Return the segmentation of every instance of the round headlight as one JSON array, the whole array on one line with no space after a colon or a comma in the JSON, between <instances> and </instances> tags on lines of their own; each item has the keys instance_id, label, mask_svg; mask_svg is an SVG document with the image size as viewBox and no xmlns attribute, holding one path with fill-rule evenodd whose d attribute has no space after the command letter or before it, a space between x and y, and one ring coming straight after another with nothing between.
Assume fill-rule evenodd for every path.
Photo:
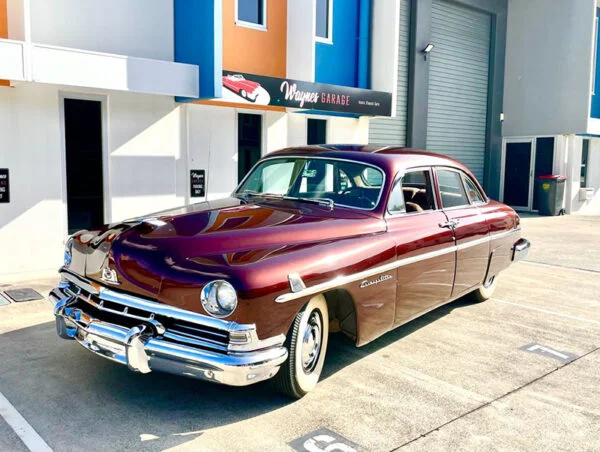
<instances>
[{"instance_id":1,"label":"round headlight","mask_svg":"<svg viewBox=\"0 0 600 452\"><path fill-rule=\"evenodd\" d=\"M235 290L231 284L223 280L217 280L209 283L203 288L201 295L201 301L204 308L210 315L220 318L229 316L237 308L237 295Z\"/></svg>"},{"instance_id":2,"label":"round headlight","mask_svg":"<svg viewBox=\"0 0 600 452\"><path fill-rule=\"evenodd\" d=\"M64 256L64 266L67 267L71 264L72 260L72 253L73 239L69 237L66 241L65 245Z\"/></svg>"}]
</instances>

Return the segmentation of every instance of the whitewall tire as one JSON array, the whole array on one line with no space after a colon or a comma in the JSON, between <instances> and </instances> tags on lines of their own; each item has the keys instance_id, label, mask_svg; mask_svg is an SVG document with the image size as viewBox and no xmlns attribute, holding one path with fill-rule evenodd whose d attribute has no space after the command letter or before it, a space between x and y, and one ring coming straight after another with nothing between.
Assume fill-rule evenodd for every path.
<instances>
[{"instance_id":1,"label":"whitewall tire","mask_svg":"<svg viewBox=\"0 0 600 452\"><path fill-rule=\"evenodd\" d=\"M287 361L283 364L275 378L280 390L293 398L301 398L315 387L319 380L325 358L328 340L329 320L326 300L321 294L310 300L304 308L297 314L287 339L287 343L289 354Z\"/></svg>"},{"instance_id":2,"label":"whitewall tire","mask_svg":"<svg viewBox=\"0 0 600 452\"><path fill-rule=\"evenodd\" d=\"M473 292L471 294L472 299L477 302L482 302L490 299L493 295L497 286L498 277L495 275L490 278L488 278L486 282L479 288Z\"/></svg>"}]
</instances>

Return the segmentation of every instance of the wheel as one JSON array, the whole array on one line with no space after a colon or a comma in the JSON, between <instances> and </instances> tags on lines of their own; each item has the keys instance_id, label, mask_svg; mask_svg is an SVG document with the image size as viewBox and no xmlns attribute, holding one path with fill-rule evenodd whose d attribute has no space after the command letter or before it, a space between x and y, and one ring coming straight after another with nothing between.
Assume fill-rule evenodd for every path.
<instances>
[{"instance_id":1,"label":"wheel","mask_svg":"<svg viewBox=\"0 0 600 452\"><path fill-rule=\"evenodd\" d=\"M242 89L240 92L241 96L244 98L248 97L247 96L247 95L246 91Z\"/></svg>"},{"instance_id":2,"label":"wheel","mask_svg":"<svg viewBox=\"0 0 600 452\"><path fill-rule=\"evenodd\" d=\"M487 300L492 297L497 285L497 276L495 275L487 279L487 280L481 287L474 291L470 295L474 302L482 302Z\"/></svg>"},{"instance_id":3,"label":"wheel","mask_svg":"<svg viewBox=\"0 0 600 452\"><path fill-rule=\"evenodd\" d=\"M327 305L324 297L319 295L310 300L308 304L297 314L287 339L287 345L289 353L287 361L283 364L275 377L275 381L280 391L293 398L301 398L317 385L323 366L327 347L329 324Z\"/></svg>"}]
</instances>

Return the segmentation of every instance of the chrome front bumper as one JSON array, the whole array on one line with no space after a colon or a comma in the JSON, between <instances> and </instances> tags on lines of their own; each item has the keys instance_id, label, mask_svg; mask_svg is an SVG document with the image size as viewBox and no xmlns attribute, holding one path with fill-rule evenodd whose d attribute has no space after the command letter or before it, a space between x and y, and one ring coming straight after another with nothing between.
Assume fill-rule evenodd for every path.
<instances>
[{"instance_id":1,"label":"chrome front bumper","mask_svg":"<svg viewBox=\"0 0 600 452\"><path fill-rule=\"evenodd\" d=\"M62 274L68 278L50 293L50 298L55 304L54 310L58 335L66 339L74 339L85 348L98 355L129 367L132 371L147 373L156 370L234 386L244 386L274 377L289 354L283 344L286 339L283 335L260 341L257 337L254 325L240 325L233 322L223 321L158 303L117 293L108 289L101 289L94 293L87 292L80 287L88 282L71 274ZM184 318L188 325L188 331L196 329L200 331L210 328L214 331L222 331L227 341L226 345L167 329L160 321L161 318L181 322ZM110 322L97 318L88 312L93 311L97 313L109 315L125 322ZM153 312L146 320L141 312ZM73 284L77 280L83 284Z\"/></svg>"},{"instance_id":2,"label":"chrome front bumper","mask_svg":"<svg viewBox=\"0 0 600 452\"><path fill-rule=\"evenodd\" d=\"M523 260L527 257L531 244L527 239L522 238L517 241L513 247L513 253L512 260L516 262L517 261Z\"/></svg>"}]
</instances>

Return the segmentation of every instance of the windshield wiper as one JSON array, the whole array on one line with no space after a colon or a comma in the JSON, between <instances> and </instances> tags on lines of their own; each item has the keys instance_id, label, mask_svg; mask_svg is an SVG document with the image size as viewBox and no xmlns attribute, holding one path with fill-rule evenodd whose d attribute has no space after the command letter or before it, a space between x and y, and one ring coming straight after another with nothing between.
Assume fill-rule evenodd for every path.
<instances>
[{"instance_id":1,"label":"windshield wiper","mask_svg":"<svg viewBox=\"0 0 600 452\"><path fill-rule=\"evenodd\" d=\"M298 201L305 202L309 202L327 206L330 210L333 210L334 205L334 201L332 199L328 198L307 198L288 196L283 196L283 199L288 200Z\"/></svg>"},{"instance_id":2,"label":"windshield wiper","mask_svg":"<svg viewBox=\"0 0 600 452\"><path fill-rule=\"evenodd\" d=\"M264 192L259 192L251 190L243 190L245 191L241 193L237 193L237 195L239 195L243 197L259 197L274 198L283 199L284 196L280 194Z\"/></svg>"},{"instance_id":3,"label":"windshield wiper","mask_svg":"<svg viewBox=\"0 0 600 452\"><path fill-rule=\"evenodd\" d=\"M332 211L334 206L334 201L329 198L305 198L285 195L273 193L263 192L259 192L251 190L245 190L241 193L236 193L240 196L244 198L253 197L257 197L272 198L295 201L314 203L321 205L327 206Z\"/></svg>"}]
</instances>

